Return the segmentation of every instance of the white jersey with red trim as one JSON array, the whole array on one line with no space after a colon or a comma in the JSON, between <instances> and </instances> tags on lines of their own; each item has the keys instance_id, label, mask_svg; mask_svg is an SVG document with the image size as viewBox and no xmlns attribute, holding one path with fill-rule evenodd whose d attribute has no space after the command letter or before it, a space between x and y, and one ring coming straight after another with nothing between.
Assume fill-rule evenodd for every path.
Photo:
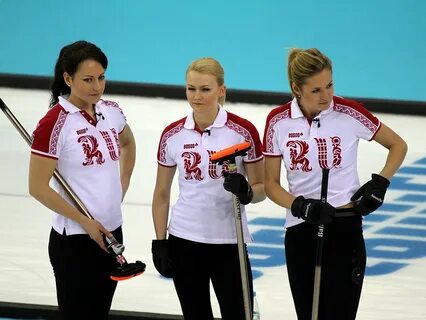
<instances>
[{"instance_id":1,"label":"white jersey with red trim","mask_svg":"<svg viewBox=\"0 0 426 320\"><path fill-rule=\"evenodd\" d=\"M236 158L236 164L239 172L245 175L243 163L251 163L259 161L263 158L259 135L253 124L247 120L226 111L220 107L218 114L213 124L203 132L196 128L192 112L186 117L167 126L163 132L159 144L157 158L160 165L169 167L177 166L178 170L179 194L177 202L172 206L168 232L175 236L197 242L221 244L237 243L232 194L223 188L223 182L222 171L228 171L226 162L222 165L211 163L210 158L213 153L236 144L246 141L250 142L252 147L245 156ZM244 238L245 242L251 242L251 237L248 230L245 206L241 205Z\"/></svg>"},{"instance_id":2,"label":"white jersey with red trim","mask_svg":"<svg viewBox=\"0 0 426 320\"><path fill-rule=\"evenodd\" d=\"M39 122L33 134L33 141L31 150L33 154L58 160L56 168L87 208L91 215L107 229L111 231L119 227L122 223L121 206L122 192L119 169L120 149L118 136L126 126L126 118L117 104L111 101L101 100L94 106L98 119L97 123L89 115L72 104L63 97L59 97L59 101ZM53 221L53 228L62 235L64 228L67 235L87 233L77 222L54 212ZM73 203L55 180L55 188L59 194L70 203Z\"/></svg>"},{"instance_id":3,"label":"white jersey with red trim","mask_svg":"<svg viewBox=\"0 0 426 320\"><path fill-rule=\"evenodd\" d=\"M330 168L327 201L334 206L338 207L348 204L352 195L357 191L360 186L357 170L357 154L359 139L372 140L381 125L380 121L366 109L361 103L335 96L329 108L310 121L302 113L296 99L274 109L269 113L266 123L263 144L263 152L265 156L277 156L282 157L287 172L288 188L289 192L295 196L302 195L307 198L320 199L322 168ZM295 225L304 221L293 216L287 208L286 221L286 228Z\"/></svg>"}]
</instances>

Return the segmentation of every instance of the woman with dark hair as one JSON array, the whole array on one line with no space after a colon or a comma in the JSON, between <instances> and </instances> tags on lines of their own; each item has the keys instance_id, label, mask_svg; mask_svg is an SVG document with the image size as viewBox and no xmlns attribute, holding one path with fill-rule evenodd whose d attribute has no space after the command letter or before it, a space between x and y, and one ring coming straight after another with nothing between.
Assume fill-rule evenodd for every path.
<instances>
[{"instance_id":1,"label":"woman with dark hair","mask_svg":"<svg viewBox=\"0 0 426 320\"><path fill-rule=\"evenodd\" d=\"M50 109L40 121L33 135L29 173L29 193L46 207L53 211L53 219L49 242L49 254L55 277L58 303L60 312L64 319L107 319L117 283L110 279L110 274L117 266L115 259L107 252L103 237L112 235L122 244L122 223L121 202L128 188L135 161L135 141L131 130L122 111L116 103L101 99L105 86L105 73L108 63L107 56L95 45L85 41L79 41L64 47L60 52L55 68ZM57 184L54 189L48 185L56 168L90 212L94 219L89 219L75 208L63 189Z\"/></svg>"},{"instance_id":2,"label":"woman with dark hair","mask_svg":"<svg viewBox=\"0 0 426 320\"><path fill-rule=\"evenodd\" d=\"M108 66L108 60L106 56L97 46L86 41L78 41L66 46L61 49L55 68L54 80L51 86L51 94L52 92L50 107L54 106L58 103L60 95L69 95L71 92L71 87L66 82L63 76L64 71L71 75L75 74L81 62L85 60L91 59L99 63L105 71Z\"/></svg>"}]
</instances>

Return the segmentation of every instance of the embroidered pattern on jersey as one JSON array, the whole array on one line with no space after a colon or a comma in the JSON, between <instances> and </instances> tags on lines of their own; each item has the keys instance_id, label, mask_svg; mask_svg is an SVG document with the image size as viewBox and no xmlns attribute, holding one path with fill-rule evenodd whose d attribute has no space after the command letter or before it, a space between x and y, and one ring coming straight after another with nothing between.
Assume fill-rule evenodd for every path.
<instances>
[{"instance_id":1,"label":"embroidered pattern on jersey","mask_svg":"<svg viewBox=\"0 0 426 320\"><path fill-rule=\"evenodd\" d=\"M200 181L204 179L201 170L199 166L201 163L201 155L197 152L182 152L182 157L184 161L185 177L186 180L192 180L194 179Z\"/></svg>"},{"instance_id":2,"label":"embroidered pattern on jersey","mask_svg":"<svg viewBox=\"0 0 426 320\"><path fill-rule=\"evenodd\" d=\"M240 135L243 136L246 141L250 142L251 145L254 146L254 141L249 131L240 125L230 120L228 120L225 125L230 129L236 132ZM254 159L256 158L255 153L255 151L253 147L252 147L247 151L248 159Z\"/></svg>"},{"instance_id":3,"label":"embroidered pattern on jersey","mask_svg":"<svg viewBox=\"0 0 426 320\"><path fill-rule=\"evenodd\" d=\"M61 110L59 114L55 124L52 131L49 143L49 154L57 154L57 146L60 133L65 123L66 118L68 114L66 111Z\"/></svg>"},{"instance_id":4,"label":"embroidered pattern on jersey","mask_svg":"<svg viewBox=\"0 0 426 320\"><path fill-rule=\"evenodd\" d=\"M82 136L78 138L78 142L82 144L84 154L85 154L86 158L84 162L83 161L83 166L93 165L94 163L94 158L96 158L96 162L97 164L101 164L105 162L105 161L102 154L100 150L98 150L99 145L96 138L90 135L85 135L87 136Z\"/></svg>"},{"instance_id":5,"label":"embroidered pattern on jersey","mask_svg":"<svg viewBox=\"0 0 426 320\"><path fill-rule=\"evenodd\" d=\"M118 152L118 158L120 158L121 154L121 149L118 136L117 132L115 128L112 128L110 129L114 137L116 144Z\"/></svg>"},{"instance_id":6,"label":"embroidered pattern on jersey","mask_svg":"<svg viewBox=\"0 0 426 320\"><path fill-rule=\"evenodd\" d=\"M106 143L110 156L113 161L115 161L119 160L120 154L117 156L112 139L107 131L100 131L101 134ZM117 144L117 146L119 146L118 139L116 136L115 140ZM114 136L115 129L111 129L111 130Z\"/></svg>"},{"instance_id":7,"label":"embroidered pattern on jersey","mask_svg":"<svg viewBox=\"0 0 426 320\"><path fill-rule=\"evenodd\" d=\"M181 131L184 126L184 123L180 122L177 126L172 128L172 129L165 133L161 139L159 146L159 160L163 163L167 163L166 156L166 147L168 139L172 136L180 131Z\"/></svg>"},{"instance_id":8,"label":"embroidered pattern on jersey","mask_svg":"<svg viewBox=\"0 0 426 320\"><path fill-rule=\"evenodd\" d=\"M316 144L317 142L318 152L318 161L319 165L322 169L329 168L328 166L327 159L327 144L325 139L323 138L315 138Z\"/></svg>"},{"instance_id":9,"label":"embroidered pattern on jersey","mask_svg":"<svg viewBox=\"0 0 426 320\"><path fill-rule=\"evenodd\" d=\"M126 116L124 114L122 110L116 102L108 100L102 100L105 105L108 106L116 108L118 108L118 109L123 116L126 122L127 122Z\"/></svg>"},{"instance_id":10,"label":"embroidered pattern on jersey","mask_svg":"<svg viewBox=\"0 0 426 320\"><path fill-rule=\"evenodd\" d=\"M211 157L216 151L207 150L209 157L208 173L211 179L217 179L221 178L224 172L228 172L229 170L229 162L228 160L223 162L220 166L221 166L221 170L218 174L219 164L211 162Z\"/></svg>"},{"instance_id":11,"label":"embroidered pattern on jersey","mask_svg":"<svg viewBox=\"0 0 426 320\"><path fill-rule=\"evenodd\" d=\"M296 140L292 140L287 142L286 146L289 147L290 160L291 162L290 166L290 170L297 170L301 169L302 171L307 172L312 171L309 160L305 157L309 151L309 146L307 142L303 141Z\"/></svg>"},{"instance_id":12,"label":"embroidered pattern on jersey","mask_svg":"<svg viewBox=\"0 0 426 320\"><path fill-rule=\"evenodd\" d=\"M341 105L336 103L334 106L334 110L348 115L352 117L358 121L362 124L370 131L375 134L377 127L371 120L361 113L357 111L357 110L344 105Z\"/></svg>"},{"instance_id":13,"label":"embroidered pattern on jersey","mask_svg":"<svg viewBox=\"0 0 426 320\"><path fill-rule=\"evenodd\" d=\"M280 121L284 119L289 118L289 114L290 110L286 108L286 110L274 116L269 122L268 129L266 133L266 140L265 138L266 143L265 150L269 153L273 153L274 148L273 147L273 138L275 130L274 129L275 124Z\"/></svg>"},{"instance_id":14,"label":"embroidered pattern on jersey","mask_svg":"<svg viewBox=\"0 0 426 320\"><path fill-rule=\"evenodd\" d=\"M333 164L333 168L339 168L341 164L342 160L342 158L341 151L342 153L341 144L341 138L337 136L333 136L335 137L330 137L332 144Z\"/></svg>"}]
</instances>

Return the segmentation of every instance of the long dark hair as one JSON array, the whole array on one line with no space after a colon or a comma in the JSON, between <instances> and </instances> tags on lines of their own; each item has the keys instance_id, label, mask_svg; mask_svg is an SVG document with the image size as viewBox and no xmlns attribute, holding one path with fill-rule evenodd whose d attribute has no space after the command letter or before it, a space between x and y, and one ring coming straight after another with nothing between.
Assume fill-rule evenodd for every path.
<instances>
[{"instance_id":1,"label":"long dark hair","mask_svg":"<svg viewBox=\"0 0 426 320\"><path fill-rule=\"evenodd\" d=\"M101 49L92 43L85 41L77 41L62 48L56 63L54 71L54 78L51 87L51 93L50 108L57 104L59 95L65 95L70 93L70 89L64 80L63 73L66 72L71 76L73 76L82 62L89 59L99 62L106 71L108 64L108 59Z\"/></svg>"}]
</instances>

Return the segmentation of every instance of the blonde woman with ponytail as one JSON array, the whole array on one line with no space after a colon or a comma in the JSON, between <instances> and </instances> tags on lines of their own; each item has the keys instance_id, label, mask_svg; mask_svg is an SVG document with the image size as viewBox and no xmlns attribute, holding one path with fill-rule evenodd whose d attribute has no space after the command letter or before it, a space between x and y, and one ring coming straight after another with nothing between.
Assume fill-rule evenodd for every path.
<instances>
[{"instance_id":1,"label":"blonde woman with ponytail","mask_svg":"<svg viewBox=\"0 0 426 320\"><path fill-rule=\"evenodd\" d=\"M355 319L361 294L366 262L366 252L362 229L362 219L382 205L390 180L402 163L408 148L403 139L367 110L361 103L334 95L334 86L331 60L317 49L295 49L290 50L288 61L288 79L294 99L272 110L267 118L264 137L265 175L265 190L270 199L286 209L286 221L285 250L288 276L298 319L350 320ZM377 142L388 150L388 158L380 172L372 174L372 179L361 186L357 171L358 144L360 139ZM281 162L284 163L287 174L288 189L282 188L280 180ZM315 310L314 282L314 273L319 268L319 278L315 273L315 288L319 294L319 310ZM322 173L328 170L328 192L324 193ZM322 248L323 255L317 255L317 242Z\"/></svg>"}]
</instances>

